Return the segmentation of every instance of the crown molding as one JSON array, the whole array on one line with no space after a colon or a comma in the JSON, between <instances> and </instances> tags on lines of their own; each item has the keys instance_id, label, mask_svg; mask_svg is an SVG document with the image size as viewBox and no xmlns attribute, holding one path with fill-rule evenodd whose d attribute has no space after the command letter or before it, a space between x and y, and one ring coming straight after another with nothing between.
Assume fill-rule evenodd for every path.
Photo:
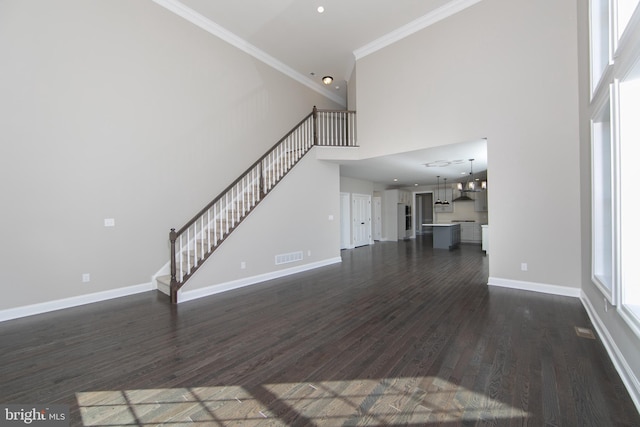
<instances>
[{"instance_id":1,"label":"crown molding","mask_svg":"<svg viewBox=\"0 0 640 427\"><path fill-rule=\"evenodd\" d=\"M419 18L379 38L353 51L356 61L379 50L424 29L469 7L481 1L482 0L454 0L446 4Z\"/></svg>"},{"instance_id":2,"label":"crown molding","mask_svg":"<svg viewBox=\"0 0 640 427\"><path fill-rule=\"evenodd\" d=\"M211 34L225 41L235 47L311 89L341 105L346 105L346 100L300 73L243 39L206 17L185 5L177 0L152 0L152 1Z\"/></svg>"}]
</instances>

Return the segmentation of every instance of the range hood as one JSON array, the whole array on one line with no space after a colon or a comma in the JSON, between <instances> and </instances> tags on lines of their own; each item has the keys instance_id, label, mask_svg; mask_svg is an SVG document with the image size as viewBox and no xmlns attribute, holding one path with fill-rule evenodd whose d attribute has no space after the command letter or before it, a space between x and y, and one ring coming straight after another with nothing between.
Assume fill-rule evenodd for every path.
<instances>
[{"instance_id":1,"label":"range hood","mask_svg":"<svg viewBox=\"0 0 640 427\"><path fill-rule=\"evenodd\" d=\"M473 193L482 191L486 190L486 172L484 172L484 178L481 182L479 178L474 178L473 169L473 161L476 159L469 159L470 165L470 171L468 176L465 181L458 182L457 187L460 192L460 197L453 199L453 202L464 201L474 201L474 199L469 196L468 197L468 193ZM478 186L482 188L478 188Z\"/></svg>"},{"instance_id":2,"label":"range hood","mask_svg":"<svg viewBox=\"0 0 640 427\"><path fill-rule=\"evenodd\" d=\"M452 200L452 202L467 201L474 201L474 199L468 196L467 196L466 192L461 192L459 197Z\"/></svg>"}]
</instances>

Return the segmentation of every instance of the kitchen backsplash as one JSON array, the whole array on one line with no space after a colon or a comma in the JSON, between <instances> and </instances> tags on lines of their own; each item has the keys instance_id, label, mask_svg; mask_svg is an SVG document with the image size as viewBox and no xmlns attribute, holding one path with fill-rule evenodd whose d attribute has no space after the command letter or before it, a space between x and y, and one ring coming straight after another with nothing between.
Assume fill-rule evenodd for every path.
<instances>
[{"instance_id":1,"label":"kitchen backsplash","mask_svg":"<svg viewBox=\"0 0 640 427\"><path fill-rule=\"evenodd\" d=\"M472 220L481 224L488 224L488 212L476 212L474 202L464 201L462 202L454 202L454 213L435 213L434 223L450 223L455 220L459 221L466 220Z\"/></svg>"}]
</instances>

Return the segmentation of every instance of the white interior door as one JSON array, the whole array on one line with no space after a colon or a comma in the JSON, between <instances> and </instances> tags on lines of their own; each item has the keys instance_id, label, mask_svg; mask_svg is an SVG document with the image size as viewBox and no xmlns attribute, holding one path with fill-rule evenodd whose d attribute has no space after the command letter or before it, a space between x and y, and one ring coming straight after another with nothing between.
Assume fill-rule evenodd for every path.
<instances>
[{"instance_id":1,"label":"white interior door","mask_svg":"<svg viewBox=\"0 0 640 427\"><path fill-rule=\"evenodd\" d=\"M373 235L374 240L380 241L382 238L382 202L381 197L373 197Z\"/></svg>"},{"instance_id":2,"label":"white interior door","mask_svg":"<svg viewBox=\"0 0 640 427\"><path fill-rule=\"evenodd\" d=\"M352 219L353 243L354 247L362 246L370 244L371 236L371 195L352 194Z\"/></svg>"}]
</instances>

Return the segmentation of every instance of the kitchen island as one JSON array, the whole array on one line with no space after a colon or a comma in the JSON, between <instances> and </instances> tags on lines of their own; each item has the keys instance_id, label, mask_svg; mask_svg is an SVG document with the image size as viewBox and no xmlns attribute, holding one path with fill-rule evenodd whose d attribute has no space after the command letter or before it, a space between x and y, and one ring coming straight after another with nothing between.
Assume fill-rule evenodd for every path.
<instances>
[{"instance_id":1,"label":"kitchen island","mask_svg":"<svg viewBox=\"0 0 640 427\"><path fill-rule=\"evenodd\" d=\"M422 224L423 227L432 227L433 233L433 248L444 249L451 249L456 247L460 244L461 228L459 222L454 224Z\"/></svg>"}]
</instances>

